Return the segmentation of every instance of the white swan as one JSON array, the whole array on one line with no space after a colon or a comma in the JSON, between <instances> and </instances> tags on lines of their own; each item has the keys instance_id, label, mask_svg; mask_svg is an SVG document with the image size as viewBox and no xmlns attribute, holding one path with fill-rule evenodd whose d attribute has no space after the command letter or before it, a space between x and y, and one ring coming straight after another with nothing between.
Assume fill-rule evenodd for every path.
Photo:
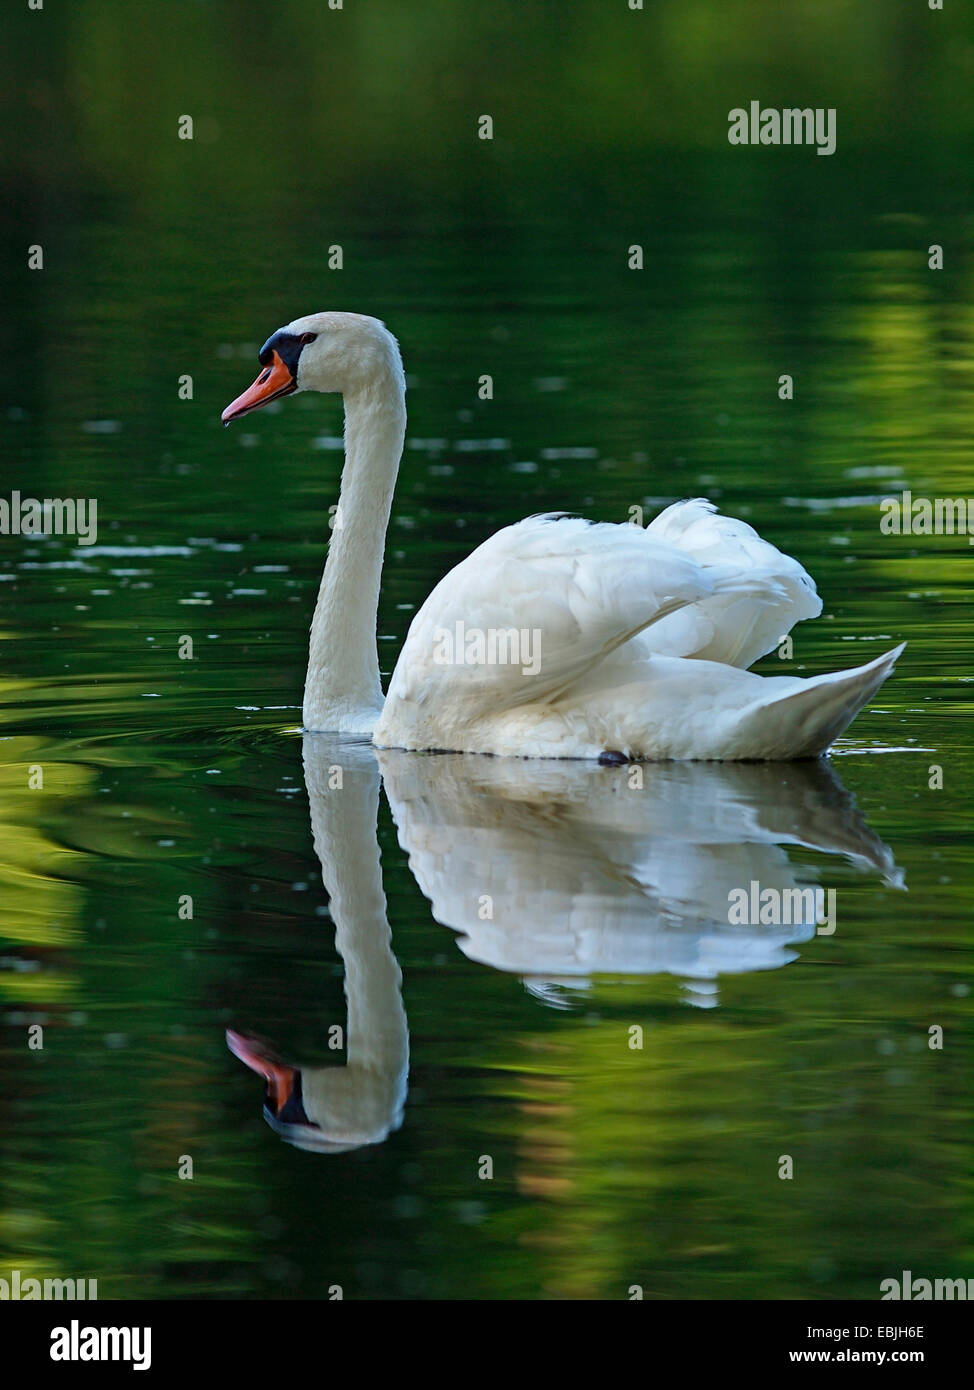
<instances>
[{"instance_id":1,"label":"white swan","mask_svg":"<svg viewBox=\"0 0 974 1390\"><path fill-rule=\"evenodd\" d=\"M806 571L738 520L721 516L702 498L672 505L645 529L629 524L596 524L559 514L531 517L492 535L437 585L411 623L383 705L375 637L383 548L405 432L405 382L397 342L378 320L353 313L325 312L299 318L272 335L261 350L258 380L223 412L224 424L276 398L301 390L343 393L345 408L345 458L339 506L311 631L303 716L306 729L371 734L376 746L558 758L595 758L614 752L628 759L792 759L822 754L888 676L904 644L861 667L806 679L758 676L744 669L776 646L796 621L819 615L822 604Z\"/></svg>"}]
</instances>

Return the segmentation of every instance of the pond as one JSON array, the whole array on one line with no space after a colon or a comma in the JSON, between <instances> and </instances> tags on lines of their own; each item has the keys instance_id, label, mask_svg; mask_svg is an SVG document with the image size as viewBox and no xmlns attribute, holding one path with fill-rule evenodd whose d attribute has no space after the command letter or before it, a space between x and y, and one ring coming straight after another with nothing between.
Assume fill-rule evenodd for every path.
<instances>
[{"instance_id":1,"label":"pond","mask_svg":"<svg viewBox=\"0 0 974 1390\"><path fill-rule=\"evenodd\" d=\"M13 279L2 422L7 496L97 499L97 537L0 535L0 1272L97 1278L100 1298L597 1298L875 1299L888 1276L971 1277L971 554L967 534L884 534L882 499L969 495L974 385L970 266L957 251L933 272L927 248L969 241L968 178L943 179L971 122L944 114L930 153L897 143L899 127L843 142L873 75L894 72L913 31L841 76L837 154L729 149L722 75L713 145L699 95L675 132L612 19L609 37L578 15L554 38L543 4L528 4L523 23L553 69L535 73L522 46L501 41L496 75L478 75L495 18L453 28L432 4L414 33L385 6L382 35L359 13L329 49L332 17L300 4L276 32L243 22L223 48L218 4L147 9L146 68L137 82L112 36L111 7L95 5L42 50L19 19L32 115L7 163L6 248L43 244L45 268ZM758 670L808 674L860 664L905 639L897 671L821 763L620 767L399 753L299 730L307 635L343 458L340 402L307 393L221 429L219 411L254 378L259 343L295 315L331 306L379 315L399 338L407 371L409 427L389 534L379 618L379 664L388 678L412 615L441 575L502 524L553 508L620 523L686 496L707 496L807 566L826 607ZM831 930L809 914L754 929L727 922L728 889L749 882L834 891ZM725 59L716 5L704 6L692 70L704 81ZM653 21L662 75L682 72L673 38ZM475 116L499 110L492 148L477 146ZM771 50L779 77L797 52L779 34ZM177 140L177 114L197 112L195 140ZM305 140L288 138L295 106L310 111ZM293 60L286 97L274 76ZM736 49L731 73L754 77Z\"/></svg>"}]
</instances>

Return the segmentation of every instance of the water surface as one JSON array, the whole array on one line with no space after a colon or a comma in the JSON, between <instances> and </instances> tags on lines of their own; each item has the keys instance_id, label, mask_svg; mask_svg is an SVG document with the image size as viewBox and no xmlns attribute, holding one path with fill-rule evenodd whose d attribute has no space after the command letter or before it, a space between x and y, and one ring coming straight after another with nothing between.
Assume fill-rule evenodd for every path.
<instances>
[{"instance_id":1,"label":"water surface","mask_svg":"<svg viewBox=\"0 0 974 1390\"><path fill-rule=\"evenodd\" d=\"M969 494L974 341L969 262L969 178L955 153L971 123L948 105L970 46L956 28L934 44L906 18L837 81L846 112L835 157L727 163L723 113L758 70L705 5L692 60L662 19L638 42L577 16L552 28L534 3L523 21L550 61L528 72L524 46L423 16L424 46L408 29L313 31L317 42L213 24L220 6L178 6L183 29L142 13L157 56L135 84L110 46L111 6L40 47L22 31L32 115L8 157L7 246L44 241L48 268L12 281L2 424L7 492L99 499L99 539L0 537L0 1098L0 1270L98 1278L100 1297L374 1297L624 1298L633 1284L653 1298L876 1298L886 1276L971 1277L971 555L966 536L884 537L878 527L883 496ZM619 769L410 757L299 736L306 635L341 464L339 402L305 395L221 430L218 411L254 377L258 343L293 315L329 306L378 313L401 339L409 382L409 432L389 536L378 637L387 677L413 612L439 577L498 526L551 507L616 521L703 493L799 558L816 577L826 610L761 670L816 672L859 663L906 638L898 671L821 768L648 768L640 789ZM754 879L836 889L837 930L732 931L719 915L729 885ZM897 75L935 140L911 145L905 117L874 127L872 97ZM829 67L826 35L768 38L774 73ZM501 114L520 133L481 151L466 138L467 92L478 111L507 94ZM201 115L191 149L167 135L187 106ZM312 112L304 144L290 139L294 98ZM266 1123L266 1086L235 1052L277 1071ZM926 268L933 241L952 248L941 275ZM626 268L631 243L644 244L645 270ZM328 272L325 248L338 242L345 269ZM481 76L486 41L498 55L495 77Z\"/></svg>"}]
</instances>

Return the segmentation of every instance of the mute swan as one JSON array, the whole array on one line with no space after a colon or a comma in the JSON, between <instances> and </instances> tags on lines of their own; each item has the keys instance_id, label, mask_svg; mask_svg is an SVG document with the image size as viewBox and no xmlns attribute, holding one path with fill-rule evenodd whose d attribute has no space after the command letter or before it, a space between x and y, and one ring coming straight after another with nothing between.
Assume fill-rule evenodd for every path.
<instances>
[{"instance_id":1,"label":"mute swan","mask_svg":"<svg viewBox=\"0 0 974 1390\"><path fill-rule=\"evenodd\" d=\"M787 760L822 754L885 680L904 644L859 668L807 678L758 676L744 669L774 648L795 622L819 615L822 606L808 573L739 520L722 516L704 499L675 503L648 525L593 523L559 513L531 517L494 534L439 582L413 619L383 703L376 648L376 620L384 542L405 434L405 381L397 342L377 319L352 313L325 312L298 318L272 335L260 351L261 374L221 415L225 424L279 397L303 390L343 393L345 409L345 457L339 505L312 625L303 712L306 729L371 735L376 746L563 758Z\"/></svg>"}]
</instances>

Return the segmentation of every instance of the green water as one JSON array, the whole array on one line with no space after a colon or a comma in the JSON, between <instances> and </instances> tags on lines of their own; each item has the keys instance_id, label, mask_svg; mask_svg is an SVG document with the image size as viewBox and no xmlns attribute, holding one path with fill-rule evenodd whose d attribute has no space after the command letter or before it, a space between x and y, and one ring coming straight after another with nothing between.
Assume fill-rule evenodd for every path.
<instances>
[{"instance_id":1,"label":"green water","mask_svg":"<svg viewBox=\"0 0 974 1390\"><path fill-rule=\"evenodd\" d=\"M97 1278L100 1297L320 1297L599 1297L876 1298L886 1276L971 1277L971 551L966 536L882 536L878 504L885 495L970 496L974 404L969 80L974 51L970 17L907 5L818 5L660 4L643 16L599 7L351 4L338 16L309 1L264 11L228 3L84 7L11 20L17 78L5 92L3 495L97 497L99 541L0 536L0 1272ZM408 378L409 433L390 529L379 621L380 665L389 676L412 612L443 573L501 524L552 507L611 521L703 493L800 559L815 577L826 609L765 672L834 670L909 641L896 673L836 747L828 769L650 769L636 792L621 769L520 768L404 757L299 736L306 637L340 473L338 400L304 395L222 430L218 413L255 376L257 345L292 316L328 306L379 314L401 340ZM731 936L713 922L718 889L764 874L836 889L835 933ZM297 1148L262 1119L263 1082L227 1049L227 1029L264 1045L334 1096L332 1153ZM726 111L751 97L838 107L837 153L727 146ZM359 1083L344 990L349 970L378 1060ZM373 1144L334 1141L370 1085ZM494 932L477 915L483 892L499 906ZM495 113L495 140L476 141L480 113ZM332 766L345 769L344 802L326 786ZM25 269L29 244L44 245L44 271ZM175 138L182 112L196 119L193 142ZM944 270L928 269L930 244L945 246ZM336 912L336 870L352 885Z\"/></svg>"}]
</instances>

